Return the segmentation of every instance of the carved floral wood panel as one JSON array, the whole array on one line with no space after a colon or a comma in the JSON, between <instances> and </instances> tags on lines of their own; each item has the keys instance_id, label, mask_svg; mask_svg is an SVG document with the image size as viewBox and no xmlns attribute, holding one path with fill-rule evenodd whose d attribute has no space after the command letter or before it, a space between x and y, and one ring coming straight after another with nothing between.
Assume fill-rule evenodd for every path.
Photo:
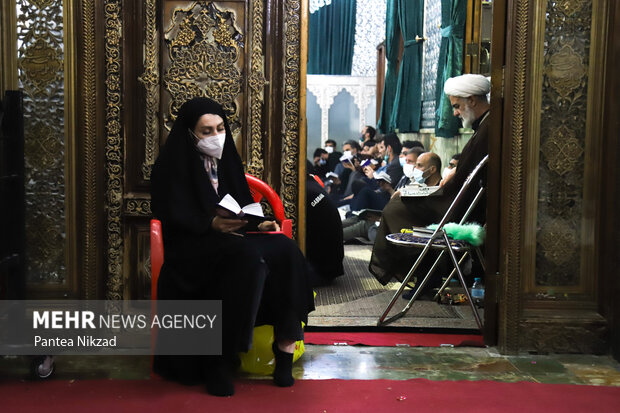
<instances>
[{"instance_id":1,"label":"carved floral wood panel","mask_svg":"<svg viewBox=\"0 0 620 413\"><path fill-rule=\"evenodd\" d=\"M584 211L583 202L586 135L587 94L589 81L588 73L592 12L591 1L548 1L547 6L544 55L539 178L538 222L536 265L536 286L579 286L581 273L581 227Z\"/></svg>"},{"instance_id":2,"label":"carved floral wood panel","mask_svg":"<svg viewBox=\"0 0 620 413\"><path fill-rule=\"evenodd\" d=\"M27 1L17 1L17 51L19 88L24 91L24 130L26 215L26 242L27 282L40 285L61 284L66 283L65 244L65 182L64 77L63 0L49 0Z\"/></svg>"}]
</instances>

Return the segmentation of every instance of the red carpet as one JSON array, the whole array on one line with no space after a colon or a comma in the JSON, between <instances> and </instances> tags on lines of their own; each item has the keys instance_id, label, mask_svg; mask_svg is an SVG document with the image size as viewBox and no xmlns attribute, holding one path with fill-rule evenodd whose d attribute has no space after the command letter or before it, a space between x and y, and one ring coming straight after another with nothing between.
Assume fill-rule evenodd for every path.
<instances>
[{"instance_id":1,"label":"red carpet","mask_svg":"<svg viewBox=\"0 0 620 413\"><path fill-rule=\"evenodd\" d=\"M433 334L386 332L371 333L363 332L306 332L304 335L304 342L308 344L327 345L340 345L344 344L351 345L386 346L392 346L407 345L411 347L421 346L428 347L437 347L443 345L466 346L472 346L479 347L484 346L482 335Z\"/></svg>"},{"instance_id":2,"label":"red carpet","mask_svg":"<svg viewBox=\"0 0 620 413\"><path fill-rule=\"evenodd\" d=\"M616 412L620 403L620 387L601 387L578 385L541 384L528 382L508 383L485 381L434 381L419 379L402 381L380 380L298 380L293 388L279 388L272 385L270 380L246 380L236 383L236 394L228 399L209 396L200 386L188 387L157 379L153 380L101 380L29 382L0 382L1 412L43 412L47 413L86 412L100 413L121 412L289 412L293 413L314 412L373 412L450 412L500 412L504 413L543 412Z\"/></svg>"}]
</instances>

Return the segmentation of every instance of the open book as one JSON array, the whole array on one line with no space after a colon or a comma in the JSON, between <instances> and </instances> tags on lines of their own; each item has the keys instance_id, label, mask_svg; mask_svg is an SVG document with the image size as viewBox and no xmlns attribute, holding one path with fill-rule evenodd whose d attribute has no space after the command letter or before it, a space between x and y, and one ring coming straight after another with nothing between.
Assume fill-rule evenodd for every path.
<instances>
[{"instance_id":1,"label":"open book","mask_svg":"<svg viewBox=\"0 0 620 413\"><path fill-rule=\"evenodd\" d=\"M237 218L256 221L263 221L269 219L264 217L263 211L260 203L252 203L242 207L238 203L230 194L226 194L218 204L219 208L224 210L224 217Z\"/></svg>"},{"instance_id":2,"label":"open book","mask_svg":"<svg viewBox=\"0 0 620 413\"><path fill-rule=\"evenodd\" d=\"M380 221L382 216L382 210L370 209L363 209L359 211L352 211L352 215L357 215L360 219L372 221Z\"/></svg>"},{"instance_id":3,"label":"open book","mask_svg":"<svg viewBox=\"0 0 620 413\"><path fill-rule=\"evenodd\" d=\"M430 186L415 184L409 184L399 190L402 197L416 197L435 196L443 194L443 189L438 186Z\"/></svg>"}]
</instances>

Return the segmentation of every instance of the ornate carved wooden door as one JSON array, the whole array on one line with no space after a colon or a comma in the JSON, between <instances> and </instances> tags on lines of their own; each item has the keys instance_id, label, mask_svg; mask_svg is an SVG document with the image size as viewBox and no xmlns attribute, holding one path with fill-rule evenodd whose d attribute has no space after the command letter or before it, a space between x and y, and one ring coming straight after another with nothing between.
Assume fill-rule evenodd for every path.
<instances>
[{"instance_id":1,"label":"ornate carved wooden door","mask_svg":"<svg viewBox=\"0 0 620 413\"><path fill-rule=\"evenodd\" d=\"M108 268L106 296L110 298L140 298L149 296L149 222L151 215L148 191L152 166L182 103L195 96L208 96L221 103L226 111L235 141L248 172L270 182L280 193L289 216L295 216L298 208L297 162L299 158L300 3L287 1L242 0L224 1L167 1L147 0L141 3L107 1L104 8L106 32L106 117L107 223L106 227Z\"/></svg>"},{"instance_id":2,"label":"ornate carved wooden door","mask_svg":"<svg viewBox=\"0 0 620 413\"><path fill-rule=\"evenodd\" d=\"M222 103L228 114L234 138L248 172L270 183L280 193L287 215L297 220L300 202L299 164L301 145L299 128L301 77L301 0L231 0L227 1L111 0L2 0L2 89L27 88L27 158L30 162L31 196L30 226L31 264L29 289L31 295L121 299L149 297L149 271L150 171L181 104L193 96L208 96Z\"/></svg>"}]
</instances>

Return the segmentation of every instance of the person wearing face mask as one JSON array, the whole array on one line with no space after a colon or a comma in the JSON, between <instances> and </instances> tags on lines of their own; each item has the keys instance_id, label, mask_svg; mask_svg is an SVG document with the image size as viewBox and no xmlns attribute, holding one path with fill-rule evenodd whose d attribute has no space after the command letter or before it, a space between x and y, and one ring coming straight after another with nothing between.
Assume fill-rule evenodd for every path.
<instances>
[{"instance_id":1,"label":"person wearing face mask","mask_svg":"<svg viewBox=\"0 0 620 413\"><path fill-rule=\"evenodd\" d=\"M458 154L453 155L449 162L448 166L443 170L442 174L442 178L447 178L449 174L450 175L453 174L456 170L457 165L460 158L460 153L456 153Z\"/></svg>"},{"instance_id":2,"label":"person wearing face mask","mask_svg":"<svg viewBox=\"0 0 620 413\"><path fill-rule=\"evenodd\" d=\"M400 159L401 166L403 166L407 163L405 158L409 150L415 147L422 148L420 149L424 150L424 148L423 144L419 141L406 140L402 142L402 147L401 152L399 156L399 161Z\"/></svg>"},{"instance_id":3,"label":"person wearing face mask","mask_svg":"<svg viewBox=\"0 0 620 413\"><path fill-rule=\"evenodd\" d=\"M362 176L359 165L360 165L358 155L361 152L361 148L357 141L353 140L346 140L343 145L343 154L339 159L338 165L334 168L334 172L340 177L342 188L342 199L351 196L352 192L352 184Z\"/></svg>"},{"instance_id":4,"label":"person wearing face mask","mask_svg":"<svg viewBox=\"0 0 620 413\"><path fill-rule=\"evenodd\" d=\"M158 300L221 300L225 320L222 326L222 356L155 356L154 371L165 378L186 383L205 382L208 393L219 396L228 396L234 393L232 369L238 362L237 354L248 350L251 345L254 326L266 324L274 325L275 342L272 347L275 357L274 383L279 386L293 386L292 363L295 341L303 339L302 322L307 323L307 314L314 309L313 294L308 276L307 262L294 241L281 234L260 234L280 229L275 221L251 222L226 215L217 205L224 196L231 195L242 207L253 202L240 159L222 106L207 98L195 98L184 103L153 167L151 193L153 214L161 221L165 248L164 261L158 281ZM176 340L174 331L159 329L159 342Z\"/></svg>"},{"instance_id":5,"label":"person wearing face mask","mask_svg":"<svg viewBox=\"0 0 620 413\"><path fill-rule=\"evenodd\" d=\"M424 153L424 148L416 146L406 151L405 162L403 166L403 175L395 187L396 191L393 196L396 195L401 188L413 182L413 175L417 160L420 154Z\"/></svg>"},{"instance_id":6,"label":"person wearing face mask","mask_svg":"<svg viewBox=\"0 0 620 413\"><path fill-rule=\"evenodd\" d=\"M414 226L422 227L439 222L470 173L488 153L488 116L489 106L487 95L490 89L490 83L484 76L468 74L448 79L444 86L444 92L449 98L454 110L454 115L462 119L464 126L470 126L475 132L463 149L455 172L451 177L441 180L439 193L433 196L404 198L398 194L393 197L384 208L381 221L373 248L369 269L380 283L386 285L393 277L402 280L409 270L418 251L414 249L402 249L388 243L385 237L389 234ZM486 202L483 198L470 216L470 222L484 223ZM464 209L471 203L477 190L473 185L460 204ZM464 212L463 208L454 215L460 217ZM483 182L486 182L486 172L482 171ZM426 177L423 168L417 168L422 170L422 178ZM437 169L437 175L441 167L440 165Z\"/></svg>"},{"instance_id":7,"label":"person wearing face mask","mask_svg":"<svg viewBox=\"0 0 620 413\"><path fill-rule=\"evenodd\" d=\"M327 167L327 172L333 172L339 163L339 160L343 153L337 151L337 145L336 141L332 139L328 139L325 143L325 150L328 154L326 159Z\"/></svg>"},{"instance_id":8,"label":"person wearing face mask","mask_svg":"<svg viewBox=\"0 0 620 413\"><path fill-rule=\"evenodd\" d=\"M432 152L424 152L417 158L416 165L412 173L413 180L419 184L424 184L428 186L438 186L442 178L440 173L441 169L441 160L439 156Z\"/></svg>"},{"instance_id":9,"label":"person wearing face mask","mask_svg":"<svg viewBox=\"0 0 620 413\"><path fill-rule=\"evenodd\" d=\"M330 171L327 162L328 158L328 154L325 150L321 148L317 148L314 152L313 157L313 164L312 162L313 167L310 172L318 176L323 180L325 179L325 175Z\"/></svg>"}]
</instances>

